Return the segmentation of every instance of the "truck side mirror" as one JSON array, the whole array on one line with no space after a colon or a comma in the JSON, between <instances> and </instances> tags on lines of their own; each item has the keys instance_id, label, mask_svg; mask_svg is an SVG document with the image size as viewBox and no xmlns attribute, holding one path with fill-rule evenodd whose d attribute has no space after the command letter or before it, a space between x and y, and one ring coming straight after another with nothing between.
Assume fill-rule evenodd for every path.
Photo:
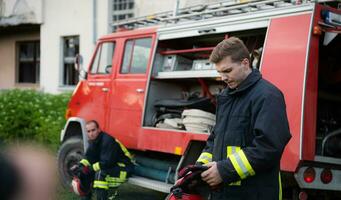
<instances>
[{"instance_id":1,"label":"truck side mirror","mask_svg":"<svg viewBox=\"0 0 341 200\"><path fill-rule=\"evenodd\" d=\"M82 80L82 79L86 79L87 75L87 73L82 67L83 59L81 55L80 54L76 54L75 58L75 62L74 65L75 69L78 73L79 75L79 79Z\"/></svg>"},{"instance_id":2,"label":"truck side mirror","mask_svg":"<svg viewBox=\"0 0 341 200\"><path fill-rule=\"evenodd\" d=\"M75 59L75 65L74 63L75 70L79 72L81 64L82 64L82 56L80 54L76 54Z\"/></svg>"}]
</instances>

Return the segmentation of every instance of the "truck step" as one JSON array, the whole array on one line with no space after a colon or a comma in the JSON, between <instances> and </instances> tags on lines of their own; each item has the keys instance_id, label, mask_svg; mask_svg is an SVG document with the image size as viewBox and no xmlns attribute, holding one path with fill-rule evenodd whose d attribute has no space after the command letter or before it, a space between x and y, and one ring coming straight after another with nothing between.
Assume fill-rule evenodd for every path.
<instances>
[{"instance_id":1,"label":"truck step","mask_svg":"<svg viewBox=\"0 0 341 200\"><path fill-rule=\"evenodd\" d=\"M133 176L129 178L128 183L142 187L165 193L169 193L171 188L174 185L163 182L150 179L138 176Z\"/></svg>"}]
</instances>

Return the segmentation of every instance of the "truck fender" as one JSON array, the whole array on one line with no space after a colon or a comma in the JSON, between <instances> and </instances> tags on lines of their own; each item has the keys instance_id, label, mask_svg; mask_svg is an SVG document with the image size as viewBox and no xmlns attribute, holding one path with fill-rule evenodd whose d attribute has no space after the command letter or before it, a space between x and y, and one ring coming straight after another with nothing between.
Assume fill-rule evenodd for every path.
<instances>
[{"instance_id":1,"label":"truck fender","mask_svg":"<svg viewBox=\"0 0 341 200\"><path fill-rule=\"evenodd\" d=\"M70 117L67 121L64 128L61 132L60 139L61 143L65 142L68 139L72 137L79 136L83 139L84 151L84 153L89 144L88 143L88 138L85 127L86 123L87 122L83 119L78 117Z\"/></svg>"}]
</instances>

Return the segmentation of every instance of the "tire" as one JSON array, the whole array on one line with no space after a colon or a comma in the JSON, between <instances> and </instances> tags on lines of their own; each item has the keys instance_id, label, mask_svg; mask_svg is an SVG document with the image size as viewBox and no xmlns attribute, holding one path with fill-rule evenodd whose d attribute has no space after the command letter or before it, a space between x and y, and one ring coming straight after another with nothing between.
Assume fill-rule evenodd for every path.
<instances>
[{"instance_id":1,"label":"tire","mask_svg":"<svg viewBox=\"0 0 341 200\"><path fill-rule=\"evenodd\" d=\"M78 164L79 162L83 157L84 153L83 142L82 138L78 137L72 137L68 139L60 146L57 157L58 159L58 168L59 176L64 187L69 188L71 184L72 177L70 169L73 165Z\"/></svg>"}]
</instances>

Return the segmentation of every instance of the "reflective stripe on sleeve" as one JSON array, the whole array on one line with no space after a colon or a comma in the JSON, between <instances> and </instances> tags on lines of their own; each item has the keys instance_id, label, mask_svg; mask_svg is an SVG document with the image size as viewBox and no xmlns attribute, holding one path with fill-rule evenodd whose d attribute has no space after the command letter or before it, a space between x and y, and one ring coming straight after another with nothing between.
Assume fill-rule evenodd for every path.
<instances>
[{"instance_id":1,"label":"reflective stripe on sleeve","mask_svg":"<svg viewBox=\"0 0 341 200\"><path fill-rule=\"evenodd\" d=\"M197 161L198 162L204 163L205 164L212 161L212 154L207 152L202 152Z\"/></svg>"},{"instance_id":2,"label":"reflective stripe on sleeve","mask_svg":"<svg viewBox=\"0 0 341 200\"><path fill-rule=\"evenodd\" d=\"M242 149L237 152L232 154L233 155L228 156L233 166L242 180L249 176L255 175L255 173L249 162L246 157Z\"/></svg>"},{"instance_id":3,"label":"reflective stripe on sleeve","mask_svg":"<svg viewBox=\"0 0 341 200\"><path fill-rule=\"evenodd\" d=\"M92 166L94 171L96 171L96 172L100 170L101 168L100 167L100 163L99 162L95 162L97 163L93 164L93 166Z\"/></svg>"},{"instance_id":4,"label":"reflective stripe on sleeve","mask_svg":"<svg viewBox=\"0 0 341 200\"><path fill-rule=\"evenodd\" d=\"M237 152L241 149L239 146L227 146L227 157ZM232 186L241 186L241 181L239 180L240 181L233 182L228 185Z\"/></svg>"},{"instance_id":5,"label":"reflective stripe on sleeve","mask_svg":"<svg viewBox=\"0 0 341 200\"><path fill-rule=\"evenodd\" d=\"M119 140L115 139L116 141L120 146L120 147L124 153L126 157L127 156L131 161L133 159L132 155L130 153L127 149Z\"/></svg>"},{"instance_id":6,"label":"reflective stripe on sleeve","mask_svg":"<svg viewBox=\"0 0 341 200\"><path fill-rule=\"evenodd\" d=\"M83 159L79 162L85 166L90 166L90 162L88 160L84 159Z\"/></svg>"}]
</instances>

